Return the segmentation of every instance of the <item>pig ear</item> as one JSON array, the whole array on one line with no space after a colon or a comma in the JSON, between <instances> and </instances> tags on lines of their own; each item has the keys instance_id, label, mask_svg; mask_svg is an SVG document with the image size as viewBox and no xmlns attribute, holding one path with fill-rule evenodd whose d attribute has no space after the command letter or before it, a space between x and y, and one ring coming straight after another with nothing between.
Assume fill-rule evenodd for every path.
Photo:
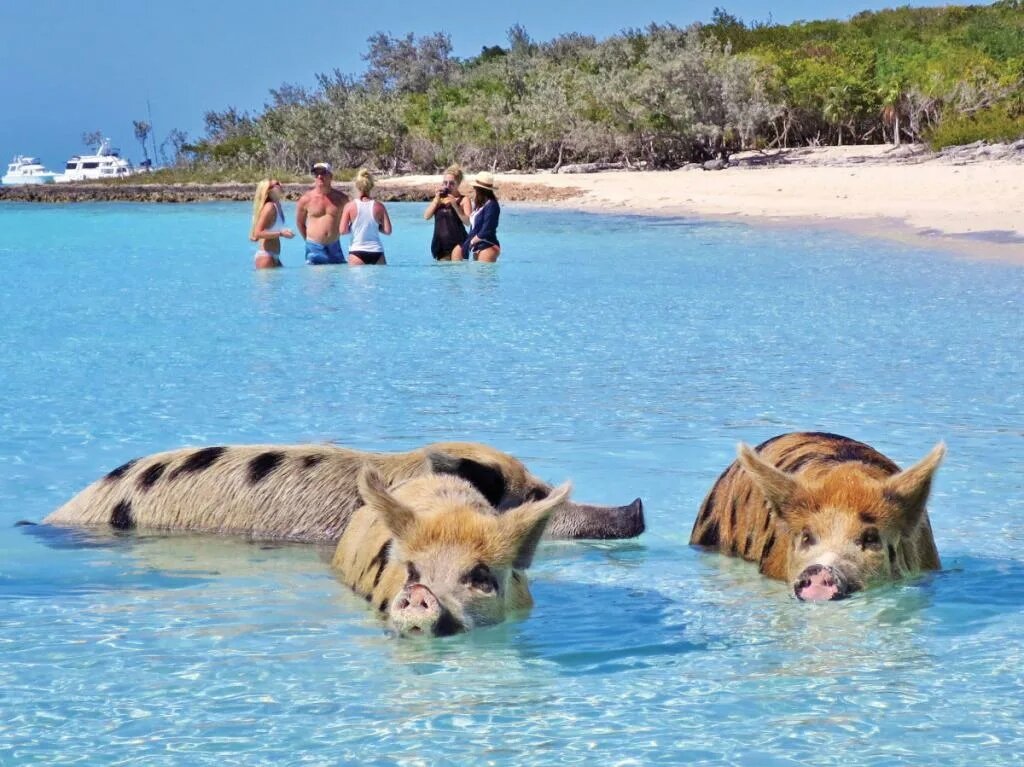
<instances>
[{"instance_id":1,"label":"pig ear","mask_svg":"<svg viewBox=\"0 0 1024 767\"><path fill-rule=\"evenodd\" d=\"M741 465L750 475L756 485L764 495L772 507L780 516L784 518L787 506L799 488L799 484L792 476L780 470L760 457L756 451L744 443L740 443L737 447L738 460Z\"/></svg>"},{"instance_id":2,"label":"pig ear","mask_svg":"<svg viewBox=\"0 0 1024 767\"><path fill-rule=\"evenodd\" d=\"M924 509L931 489L932 479L945 454L946 448L943 442L939 442L926 457L913 466L888 478L885 483L884 491L887 496L894 499L907 510L910 518L905 519L906 526L914 527Z\"/></svg>"},{"instance_id":3,"label":"pig ear","mask_svg":"<svg viewBox=\"0 0 1024 767\"><path fill-rule=\"evenodd\" d=\"M523 504L503 514L500 518L502 520L515 553L511 563L513 568L526 569L531 565L537 547L552 514L564 508L572 489L571 484L567 482L552 491L545 499Z\"/></svg>"},{"instance_id":4,"label":"pig ear","mask_svg":"<svg viewBox=\"0 0 1024 767\"><path fill-rule=\"evenodd\" d=\"M415 522L415 516L412 510L398 501L388 490L381 475L374 468L366 467L361 472L358 479L359 491L364 503L375 510L395 538L401 540L408 534Z\"/></svg>"}]
</instances>

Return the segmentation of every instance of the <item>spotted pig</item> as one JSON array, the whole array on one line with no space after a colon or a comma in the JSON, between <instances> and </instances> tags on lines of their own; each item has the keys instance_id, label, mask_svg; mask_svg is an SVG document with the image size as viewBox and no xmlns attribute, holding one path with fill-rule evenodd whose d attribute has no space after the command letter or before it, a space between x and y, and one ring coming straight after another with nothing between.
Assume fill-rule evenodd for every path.
<instances>
[{"instance_id":1,"label":"spotted pig","mask_svg":"<svg viewBox=\"0 0 1024 767\"><path fill-rule=\"evenodd\" d=\"M358 451L330 445L259 445L188 448L155 454L126 463L92 484L43 520L54 525L104 525L119 529L176 530L244 535L253 539L319 542L337 542L361 500L357 484L361 470L372 467L388 486L424 475L455 475L472 484L494 508L503 513L526 502L544 500L553 488L529 472L522 461L482 443L438 443L404 453L378 453ZM630 538L644 531L643 506L639 498L624 506L596 506L567 502L560 504L546 529L552 538Z\"/></svg>"},{"instance_id":2,"label":"spotted pig","mask_svg":"<svg viewBox=\"0 0 1024 767\"><path fill-rule=\"evenodd\" d=\"M358 486L365 504L356 511L338 543L332 564L346 584L366 599L399 635L445 636L504 621L507 614L533 605L524 570L529 566L549 518L565 504L571 487L564 485L539 498L499 515L480 491L460 476L424 474L392 487L371 467L361 473Z\"/></svg>"},{"instance_id":3,"label":"spotted pig","mask_svg":"<svg viewBox=\"0 0 1024 767\"><path fill-rule=\"evenodd\" d=\"M802 600L836 600L872 585L941 567L926 507L933 477L946 451L940 442L923 460L902 472L894 462L866 444L839 435L824 433L788 433L769 440L753 449L741 442L736 460L721 474L703 502L691 534L690 544L758 563L761 574L790 583L795 596Z\"/></svg>"}]
</instances>

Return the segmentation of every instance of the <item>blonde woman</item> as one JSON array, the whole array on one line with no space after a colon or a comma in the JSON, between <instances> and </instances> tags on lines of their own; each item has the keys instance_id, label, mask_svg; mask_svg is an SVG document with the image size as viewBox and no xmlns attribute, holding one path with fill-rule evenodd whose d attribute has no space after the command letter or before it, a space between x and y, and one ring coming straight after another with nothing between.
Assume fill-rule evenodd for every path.
<instances>
[{"instance_id":1,"label":"blonde woman","mask_svg":"<svg viewBox=\"0 0 1024 767\"><path fill-rule=\"evenodd\" d=\"M434 259L439 261L462 260L462 244L467 236L466 226L470 223L471 202L467 196L462 195L460 189L464 176L460 165L454 164L445 170L441 185L423 215L425 220L434 219L434 230L431 246L431 251Z\"/></svg>"},{"instance_id":2,"label":"blonde woman","mask_svg":"<svg viewBox=\"0 0 1024 767\"><path fill-rule=\"evenodd\" d=\"M392 225L386 209L383 204L369 197L375 182L373 176L366 168L359 170L354 180L354 185L357 191L356 199L346 204L342 212L341 227L341 234L352 234L353 238L349 249L348 260L349 265L381 265L386 264L383 246L380 239L381 234L388 235L392 234Z\"/></svg>"},{"instance_id":3,"label":"blonde woman","mask_svg":"<svg viewBox=\"0 0 1024 767\"><path fill-rule=\"evenodd\" d=\"M255 269L260 269L281 267L280 254L281 249L280 238L291 239L294 235L291 229L284 227L285 219L281 203L282 193L282 186L279 181L272 179L264 179L258 183L253 203L253 212L250 239L259 243L259 248L254 258Z\"/></svg>"}]
</instances>

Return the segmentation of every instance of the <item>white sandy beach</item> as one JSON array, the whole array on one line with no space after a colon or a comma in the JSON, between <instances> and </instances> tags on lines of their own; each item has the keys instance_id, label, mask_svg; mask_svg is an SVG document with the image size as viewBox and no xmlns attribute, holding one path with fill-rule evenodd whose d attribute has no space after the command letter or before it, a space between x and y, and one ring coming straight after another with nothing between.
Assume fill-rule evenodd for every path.
<instances>
[{"instance_id":1,"label":"white sandy beach","mask_svg":"<svg viewBox=\"0 0 1024 767\"><path fill-rule=\"evenodd\" d=\"M919 148L881 145L789 150L781 155L745 153L734 157L735 166L717 172L689 168L675 171L604 171L596 173L497 174L498 185L541 184L556 188L578 188L581 195L549 204L607 212L754 219L769 223L821 224L899 240L948 248L973 256L1004 259L1024 264L1024 151L1003 152L984 148L937 156ZM437 177L402 177L403 183L432 182Z\"/></svg>"}]
</instances>

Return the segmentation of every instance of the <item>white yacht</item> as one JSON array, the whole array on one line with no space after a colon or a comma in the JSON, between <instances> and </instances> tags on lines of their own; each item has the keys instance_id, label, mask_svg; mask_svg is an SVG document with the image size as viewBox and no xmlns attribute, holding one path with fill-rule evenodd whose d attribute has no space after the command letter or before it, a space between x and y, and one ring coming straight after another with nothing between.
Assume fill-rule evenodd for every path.
<instances>
[{"instance_id":1,"label":"white yacht","mask_svg":"<svg viewBox=\"0 0 1024 767\"><path fill-rule=\"evenodd\" d=\"M133 174L134 170L130 162L120 157L119 149L111 147L109 139L104 138L101 142L94 155L77 155L72 157L67 161L64 173L56 176L55 181L61 183L110 179L115 178L123 178Z\"/></svg>"},{"instance_id":2,"label":"white yacht","mask_svg":"<svg viewBox=\"0 0 1024 767\"><path fill-rule=\"evenodd\" d=\"M8 166L6 174L0 179L3 185L46 184L53 183L57 174L48 170L33 157L17 155Z\"/></svg>"}]
</instances>

